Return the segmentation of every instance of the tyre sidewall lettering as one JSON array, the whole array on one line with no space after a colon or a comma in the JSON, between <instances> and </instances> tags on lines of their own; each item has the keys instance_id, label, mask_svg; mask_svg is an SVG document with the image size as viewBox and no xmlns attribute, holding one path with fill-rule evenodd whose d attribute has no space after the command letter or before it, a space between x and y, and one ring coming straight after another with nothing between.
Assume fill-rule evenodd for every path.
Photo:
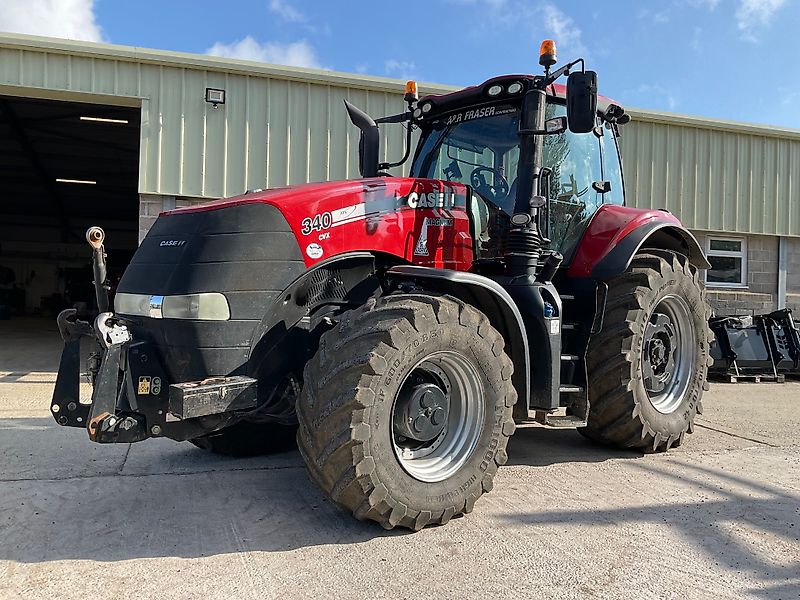
<instances>
[{"instance_id":1,"label":"tyre sidewall lettering","mask_svg":"<svg viewBox=\"0 0 800 600\"><path fill-rule=\"evenodd\" d=\"M440 505L443 510L457 498L459 502L481 485L481 478L476 477L475 470L485 474L494 463L494 459L505 438L502 433L503 416L511 411L505 407L505 395L497 392L501 385L491 367L493 362L485 352L475 351L481 340L467 328L454 324L451 328L439 327L418 333L401 350L393 351L391 356L387 356L387 368L383 375L373 377L377 382L375 405L369 408L369 422L376 432L365 445L369 454L375 457L376 466L380 479L393 480L404 480L409 491L418 486L425 486L427 504ZM475 367L483 382L486 405L483 428L478 446L459 472L446 480L433 483L419 482L403 470L396 458L392 444L391 417L394 400L401 384L413 367L426 357L438 351L459 349L470 348L469 352L463 353ZM403 503L413 503L413 497L405 497L401 490L394 495Z\"/></svg>"},{"instance_id":2,"label":"tyre sidewall lettering","mask_svg":"<svg viewBox=\"0 0 800 600\"><path fill-rule=\"evenodd\" d=\"M637 396L643 414L654 431L667 437L676 431L685 429L688 423L694 418L706 376L705 366L709 350L704 333L706 327L702 295L698 294L690 278L681 271L667 274L667 277L657 275L662 281L650 296L637 317L634 338L635 358L632 364L632 378L635 382L634 392ZM641 364L643 352L644 336L647 324L655 309L664 297L670 295L679 296L686 301L694 324L695 342L699 349L693 374L681 404L674 412L667 414L660 413L651 404L641 376ZM652 425L661 422L661 427Z\"/></svg>"}]
</instances>

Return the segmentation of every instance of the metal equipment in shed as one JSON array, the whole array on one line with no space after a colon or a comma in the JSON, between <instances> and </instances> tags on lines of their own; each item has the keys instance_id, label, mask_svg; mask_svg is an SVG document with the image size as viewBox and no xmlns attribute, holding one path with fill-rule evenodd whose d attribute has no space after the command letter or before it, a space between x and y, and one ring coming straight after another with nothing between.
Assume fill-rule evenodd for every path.
<instances>
[{"instance_id":1,"label":"metal equipment in shed","mask_svg":"<svg viewBox=\"0 0 800 600\"><path fill-rule=\"evenodd\" d=\"M711 352L714 362L708 371L710 375L732 382L744 379L757 382L764 381L772 381L783 382L787 375L800 376L800 331L790 309L783 309L766 314L751 316L721 316L710 319L709 324L716 337L716 342L712 347Z\"/></svg>"}]
</instances>

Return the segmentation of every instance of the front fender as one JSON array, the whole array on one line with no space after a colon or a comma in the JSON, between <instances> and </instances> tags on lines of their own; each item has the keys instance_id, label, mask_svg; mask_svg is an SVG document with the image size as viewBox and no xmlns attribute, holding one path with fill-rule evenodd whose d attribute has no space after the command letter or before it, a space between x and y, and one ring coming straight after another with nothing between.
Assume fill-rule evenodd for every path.
<instances>
[{"instance_id":1,"label":"front fender","mask_svg":"<svg viewBox=\"0 0 800 600\"><path fill-rule=\"evenodd\" d=\"M600 280L612 279L625 271L636 253L647 248L670 250L687 256L691 264L700 269L707 269L711 267L694 235L686 229L676 217L667 211L638 209L613 205L604 205L595 214L580 242L568 272L571 277L589 277Z\"/></svg>"},{"instance_id":2,"label":"front fender","mask_svg":"<svg viewBox=\"0 0 800 600\"><path fill-rule=\"evenodd\" d=\"M482 311L507 342L506 348L514 365L512 380L518 395L518 406L528 407L530 399L530 375L531 371L528 338L525 323L518 307L507 291L495 281L486 277L473 273L409 265L401 265L390 268L386 273L387 279L417 281L424 289L450 295L470 304Z\"/></svg>"}]
</instances>

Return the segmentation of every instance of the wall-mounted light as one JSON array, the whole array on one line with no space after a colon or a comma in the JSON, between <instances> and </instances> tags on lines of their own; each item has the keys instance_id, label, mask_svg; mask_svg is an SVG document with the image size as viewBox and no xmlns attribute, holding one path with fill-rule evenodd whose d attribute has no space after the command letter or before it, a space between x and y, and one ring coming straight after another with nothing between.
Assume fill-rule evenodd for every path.
<instances>
[{"instance_id":1,"label":"wall-mounted light","mask_svg":"<svg viewBox=\"0 0 800 600\"><path fill-rule=\"evenodd\" d=\"M125 119L119 119L99 117L85 116L81 116L80 119L82 121L86 121L103 123L118 124L127 124L130 122Z\"/></svg>"},{"instance_id":2,"label":"wall-mounted light","mask_svg":"<svg viewBox=\"0 0 800 600\"><path fill-rule=\"evenodd\" d=\"M225 98L226 92L222 89L210 88L206 88L205 93L205 102L212 104L213 108L217 108L217 106L221 104L225 104Z\"/></svg>"},{"instance_id":3,"label":"wall-mounted light","mask_svg":"<svg viewBox=\"0 0 800 600\"><path fill-rule=\"evenodd\" d=\"M80 180L76 179L56 178L55 181L60 183L75 184L91 185L95 185L98 183L93 180Z\"/></svg>"}]
</instances>

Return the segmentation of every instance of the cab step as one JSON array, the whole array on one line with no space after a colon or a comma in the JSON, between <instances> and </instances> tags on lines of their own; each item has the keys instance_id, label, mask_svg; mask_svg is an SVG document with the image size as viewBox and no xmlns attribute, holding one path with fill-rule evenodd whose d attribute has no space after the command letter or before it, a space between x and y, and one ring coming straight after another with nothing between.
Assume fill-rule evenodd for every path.
<instances>
[{"instance_id":1,"label":"cab step","mask_svg":"<svg viewBox=\"0 0 800 600\"><path fill-rule=\"evenodd\" d=\"M546 415L544 420L546 425L551 427L564 429L571 428L585 427L587 424L586 420L574 415Z\"/></svg>"},{"instance_id":2,"label":"cab step","mask_svg":"<svg viewBox=\"0 0 800 600\"><path fill-rule=\"evenodd\" d=\"M582 393L585 389L581 386L573 385L561 385L559 389L560 393Z\"/></svg>"},{"instance_id":3,"label":"cab step","mask_svg":"<svg viewBox=\"0 0 800 600\"><path fill-rule=\"evenodd\" d=\"M564 362L576 362L580 360L580 356L572 354L561 354L561 361Z\"/></svg>"}]
</instances>

